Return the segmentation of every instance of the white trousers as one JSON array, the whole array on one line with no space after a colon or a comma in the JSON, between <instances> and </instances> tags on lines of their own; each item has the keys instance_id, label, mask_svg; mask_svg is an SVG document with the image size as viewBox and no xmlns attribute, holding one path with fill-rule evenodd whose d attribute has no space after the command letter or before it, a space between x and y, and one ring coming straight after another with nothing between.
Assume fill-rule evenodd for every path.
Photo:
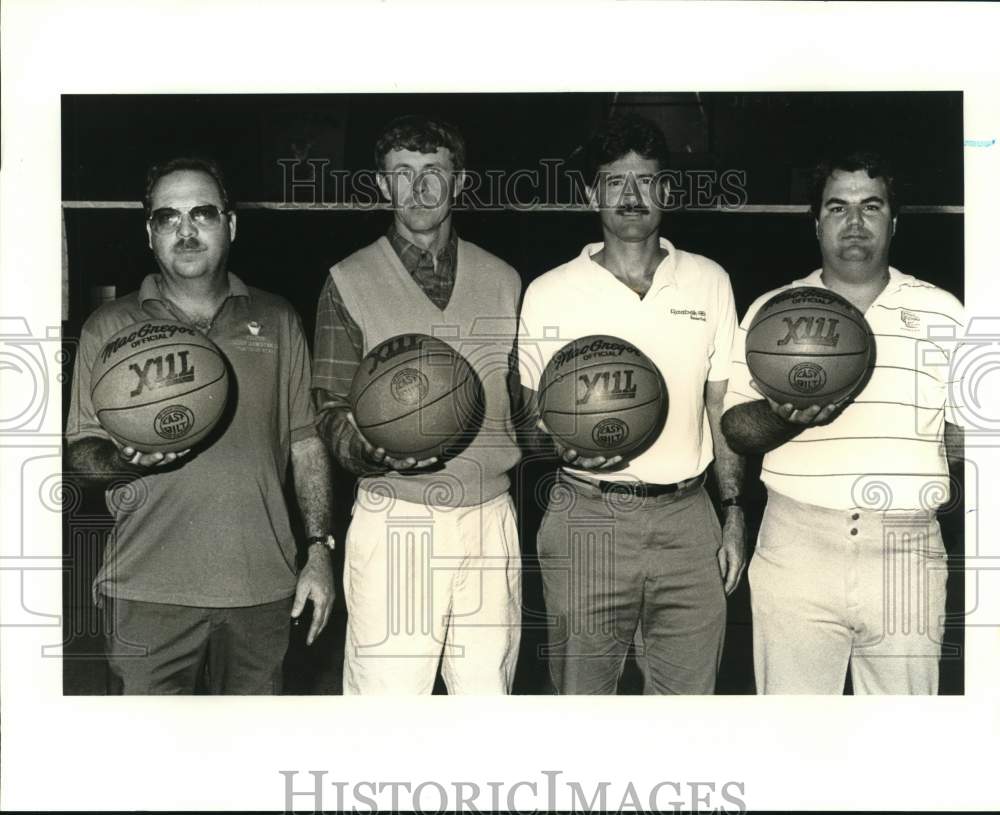
<instances>
[{"instance_id":1,"label":"white trousers","mask_svg":"<svg viewBox=\"0 0 1000 815\"><path fill-rule=\"evenodd\" d=\"M453 508L411 503L360 489L346 541L344 586L348 617L344 673L344 694L427 694L432 691L439 663L449 694L509 694L520 642L521 588L521 563L516 521L510 496L506 493L481 505Z\"/></svg>"},{"instance_id":2,"label":"white trousers","mask_svg":"<svg viewBox=\"0 0 1000 815\"><path fill-rule=\"evenodd\" d=\"M842 694L849 664L855 694L937 694L948 562L939 527L933 513L912 513L834 510L803 504L770 490L756 550L748 570L753 618L754 665L758 694Z\"/></svg>"}]
</instances>

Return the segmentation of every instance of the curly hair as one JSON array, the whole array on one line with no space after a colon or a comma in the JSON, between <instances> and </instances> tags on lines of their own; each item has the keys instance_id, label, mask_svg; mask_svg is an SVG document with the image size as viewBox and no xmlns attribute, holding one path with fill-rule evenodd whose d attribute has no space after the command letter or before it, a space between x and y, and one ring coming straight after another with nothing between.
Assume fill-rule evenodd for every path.
<instances>
[{"instance_id":1,"label":"curly hair","mask_svg":"<svg viewBox=\"0 0 1000 815\"><path fill-rule=\"evenodd\" d=\"M385 126L376 140L374 152L375 165L378 170L383 170L385 157L392 149L409 150L422 153L433 153L441 147L450 150L454 171L464 170L466 154L465 141L460 131L452 124L443 120L419 115L405 115L394 119Z\"/></svg>"},{"instance_id":2,"label":"curly hair","mask_svg":"<svg viewBox=\"0 0 1000 815\"><path fill-rule=\"evenodd\" d=\"M647 159L657 160L660 171L667 169L670 156L668 145L660 128L652 121L637 114L624 114L612 118L590 138L585 151L585 169L588 179L592 182L596 179L599 168L633 152Z\"/></svg>"}]
</instances>

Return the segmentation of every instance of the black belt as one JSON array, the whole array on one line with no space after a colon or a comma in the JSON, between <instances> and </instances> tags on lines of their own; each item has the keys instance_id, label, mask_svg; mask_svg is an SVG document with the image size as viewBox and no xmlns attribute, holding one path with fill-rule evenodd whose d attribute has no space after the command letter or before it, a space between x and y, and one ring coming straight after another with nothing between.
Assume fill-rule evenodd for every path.
<instances>
[{"instance_id":1,"label":"black belt","mask_svg":"<svg viewBox=\"0 0 1000 815\"><path fill-rule=\"evenodd\" d=\"M615 481L599 480L593 481L563 472L563 476L573 481L597 488L604 494L624 494L639 498L651 498L675 493L680 490L702 485L705 479L705 470L698 475L680 482L669 484L653 484L631 481Z\"/></svg>"}]
</instances>

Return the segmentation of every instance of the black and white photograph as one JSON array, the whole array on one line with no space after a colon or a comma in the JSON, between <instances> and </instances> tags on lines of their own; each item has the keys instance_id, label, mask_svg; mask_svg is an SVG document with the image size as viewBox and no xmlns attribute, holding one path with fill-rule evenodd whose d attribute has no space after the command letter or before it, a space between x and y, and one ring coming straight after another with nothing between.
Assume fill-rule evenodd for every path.
<instances>
[{"instance_id":1,"label":"black and white photograph","mask_svg":"<svg viewBox=\"0 0 1000 815\"><path fill-rule=\"evenodd\" d=\"M954 92L642 93L63 96L62 118L67 362L67 466L75 505L66 514L65 693L534 694L891 693L962 694L962 586L947 564L962 558L961 412L943 366L917 362L950 349L933 338L963 325L962 95ZM96 540L103 509L108 543Z\"/></svg>"},{"instance_id":2,"label":"black and white photograph","mask_svg":"<svg viewBox=\"0 0 1000 815\"><path fill-rule=\"evenodd\" d=\"M538 6L535 22L564 27L560 43L510 40L519 23L478 9L464 25L455 6L205 6L125 11L109 1L95 20L52 3L107 47L76 63L81 47L22 2L5 8L2 321L3 625L4 811L96 809L103 811L713 811L925 808L984 809L997 800L982 784L1000 722L992 476L997 384L992 189L1000 178L996 74L969 48L935 76L902 44L865 71L855 25L891 21L892 11L854 3L828 15L785 3L787 31L769 59L729 32L755 59L699 63L694 41L663 59L642 42L675 43L670 20L705 27L776 12L776 5L595 4L570 21L568 4ZM12 22L64 49L47 74L32 75L44 52L13 42ZM966 8L963 29L982 37L991 10ZM255 44L216 36L227 20L256 32ZM39 749L59 763L62 782L43 781ZM940 774L916 778L917 761L938 763ZM311 29L328 54L301 48ZM296 33L268 41L279 19ZM933 6L913 23L933 31Z\"/></svg>"}]
</instances>

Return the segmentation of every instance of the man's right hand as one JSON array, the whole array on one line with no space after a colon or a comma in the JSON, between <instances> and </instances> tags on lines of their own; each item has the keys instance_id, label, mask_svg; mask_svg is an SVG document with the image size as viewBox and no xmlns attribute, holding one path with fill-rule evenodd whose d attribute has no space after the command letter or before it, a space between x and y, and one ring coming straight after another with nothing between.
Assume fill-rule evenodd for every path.
<instances>
[{"instance_id":1,"label":"man's right hand","mask_svg":"<svg viewBox=\"0 0 1000 815\"><path fill-rule=\"evenodd\" d=\"M805 408L797 408L790 403L780 403L768 396L758 385L755 381L751 379L750 384L767 402L774 413L779 417L790 424L808 427L826 424L833 420L850 401L847 397L839 402L823 405L815 404Z\"/></svg>"},{"instance_id":2,"label":"man's right hand","mask_svg":"<svg viewBox=\"0 0 1000 815\"><path fill-rule=\"evenodd\" d=\"M622 456L615 456L608 458L601 456L585 457L580 455L575 449L567 447L548 429L543 420L539 419L537 423L538 429L548 435L554 446L556 454L561 460L563 464L569 465L579 469L594 470L609 470L618 466L622 460Z\"/></svg>"},{"instance_id":3,"label":"man's right hand","mask_svg":"<svg viewBox=\"0 0 1000 815\"><path fill-rule=\"evenodd\" d=\"M374 446L367 440L358 427L352 411L347 411L347 419L354 431L355 439L351 445L356 455L370 464L374 467L383 471L391 470L402 471L420 469L432 466L438 462L438 457L431 457L421 460L411 457L401 459L389 455L384 448Z\"/></svg>"},{"instance_id":4,"label":"man's right hand","mask_svg":"<svg viewBox=\"0 0 1000 815\"><path fill-rule=\"evenodd\" d=\"M160 452L144 453L130 446L119 447L119 453L123 460L131 465L142 468L151 468L160 467L171 464L190 453L190 448L176 452Z\"/></svg>"}]
</instances>

